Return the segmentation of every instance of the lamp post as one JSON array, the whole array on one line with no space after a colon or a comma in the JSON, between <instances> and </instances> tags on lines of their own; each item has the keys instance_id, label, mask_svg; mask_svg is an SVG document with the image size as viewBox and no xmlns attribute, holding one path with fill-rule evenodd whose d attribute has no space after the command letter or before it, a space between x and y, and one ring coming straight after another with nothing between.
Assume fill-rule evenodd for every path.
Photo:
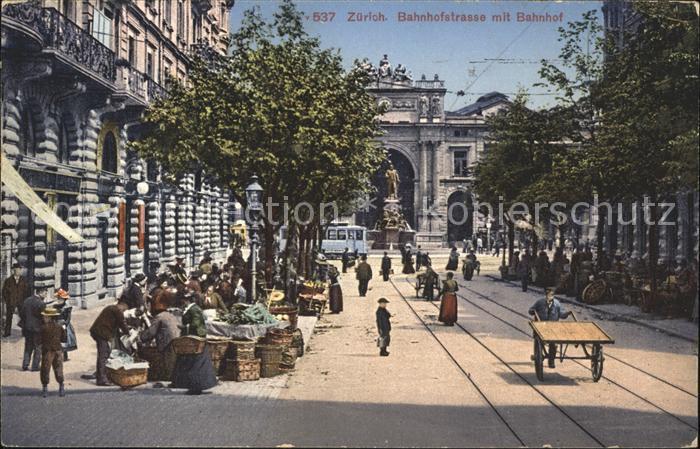
<instances>
[{"instance_id":1,"label":"lamp post","mask_svg":"<svg viewBox=\"0 0 700 449\"><path fill-rule=\"evenodd\" d=\"M251 259L251 297L253 302L256 302L256 264L257 256L256 252L258 240L258 222L259 216L262 210L262 195L263 189L258 183L258 177L253 175L248 186L245 191L246 193L247 207L245 213L245 217L250 226L251 234L250 243L251 251L250 255Z\"/></svg>"}]
</instances>

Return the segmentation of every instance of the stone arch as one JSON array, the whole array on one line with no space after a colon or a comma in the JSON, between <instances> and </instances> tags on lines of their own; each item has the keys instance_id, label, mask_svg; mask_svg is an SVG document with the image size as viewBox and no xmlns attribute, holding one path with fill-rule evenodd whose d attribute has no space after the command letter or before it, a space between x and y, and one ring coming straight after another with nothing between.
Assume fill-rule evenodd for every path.
<instances>
[{"instance_id":1,"label":"stone arch","mask_svg":"<svg viewBox=\"0 0 700 449\"><path fill-rule=\"evenodd\" d=\"M73 160L75 160L75 155L79 148L79 128L75 117L70 111L64 110L58 110L55 116L55 120L57 140L57 145L56 158L59 163L69 164Z\"/></svg>"},{"instance_id":2,"label":"stone arch","mask_svg":"<svg viewBox=\"0 0 700 449\"><path fill-rule=\"evenodd\" d=\"M121 161L121 147L120 143L121 135L118 124L114 122L104 122L99 132L97 140L96 164L98 170L107 171L111 173L118 174L120 169Z\"/></svg>"},{"instance_id":3,"label":"stone arch","mask_svg":"<svg viewBox=\"0 0 700 449\"><path fill-rule=\"evenodd\" d=\"M466 239L471 239L473 232L474 200L473 195L468 191L464 189L454 189L447 195L447 240L449 245Z\"/></svg>"}]
</instances>

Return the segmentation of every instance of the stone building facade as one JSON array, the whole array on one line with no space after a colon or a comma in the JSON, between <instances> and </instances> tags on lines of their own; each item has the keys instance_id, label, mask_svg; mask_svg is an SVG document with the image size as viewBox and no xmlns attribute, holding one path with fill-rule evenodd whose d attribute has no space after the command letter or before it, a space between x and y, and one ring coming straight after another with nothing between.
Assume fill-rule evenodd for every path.
<instances>
[{"instance_id":1,"label":"stone building facade","mask_svg":"<svg viewBox=\"0 0 700 449\"><path fill-rule=\"evenodd\" d=\"M378 140L387 151L389 160L399 172L399 196L404 216L409 224L416 232L417 243L432 246L439 246L469 238L477 232L485 233L485 217L474 212L473 167L487 148L488 133L485 120L487 116L508 105L509 101L505 95L495 92L480 97L475 103L454 111L446 111L445 100L446 86L436 73L430 80L424 75L414 81L400 64L393 70L386 56L376 70L377 82L368 89L377 99L378 103L387 105L387 112L380 118L384 134ZM383 176L388 166L388 162L377 171L374 181L378 194L372 205L355 216L355 222L373 229L382 212L383 199L387 195ZM453 220L448 220L448 213L452 214Z\"/></svg>"},{"instance_id":2,"label":"stone building facade","mask_svg":"<svg viewBox=\"0 0 700 449\"><path fill-rule=\"evenodd\" d=\"M172 262L176 254L183 254L191 265L207 250L223 256L228 245L228 227L235 203L230 193L208 184L199 172L181 178L178 185L168 185L156 163L145 161L129 150L128 141L139 138L141 115L150 102L163 94L167 76L185 81L192 53L207 47L224 53L231 0L45 0L41 1L4 1L2 8L2 152L29 185L57 214L83 237L83 243L71 244L40 220L3 185L1 222L3 278L14 261L22 264L32 284L66 288L81 307L90 307L118 293L126 277Z\"/></svg>"}]
</instances>

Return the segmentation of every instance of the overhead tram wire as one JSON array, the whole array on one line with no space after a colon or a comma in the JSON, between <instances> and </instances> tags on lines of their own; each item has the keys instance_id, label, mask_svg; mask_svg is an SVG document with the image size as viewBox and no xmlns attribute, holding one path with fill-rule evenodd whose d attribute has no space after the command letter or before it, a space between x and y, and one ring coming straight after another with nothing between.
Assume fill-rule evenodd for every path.
<instances>
[{"instance_id":1,"label":"overhead tram wire","mask_svg":"<svg viewBox=\"0 0 700 449\"><path fill-rule=\"evenodd\" d=\"M476 77L472 82L468 84L464 90L465 94L468 93L469 89L479 80L482 75L486 72L495 64L497 59L501 58L506 51L518 40L527 32L534 22L529 22L525 28L513 39L504 47L494 60L489 63ZM453 109L459 97L456 97L451 104L449 110ZM548 3L542 10L540 13L543 13L549 8L550 4Z\"/></svg>"}]
</instances>

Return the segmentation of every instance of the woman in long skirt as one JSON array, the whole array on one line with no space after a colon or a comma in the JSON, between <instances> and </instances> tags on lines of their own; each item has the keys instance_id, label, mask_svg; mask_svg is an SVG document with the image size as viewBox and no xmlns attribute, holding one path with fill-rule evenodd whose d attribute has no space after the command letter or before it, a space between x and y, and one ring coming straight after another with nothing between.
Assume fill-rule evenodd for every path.
<instances>
[{"instance_id":1,"label":"woman in long skirt","mask_svg":"<svg viewBox=\"0 0 700 449\"><path fill-rule=\"evenodd\" d=\"M331 284L329 294L330 303L330 307L331 313L340 313L343 309L343 301L342 290L340 285L338 281L339 274L337 269L334 265L329 268L328 274Z\"/></svg>"},{"instance_id":2,"label":"woman in long skirt","mask_svg":"<svg viewBox=\"0 0 700 449\"><path fill-rule=\"evenodd\" d=\"M451 272L447 272L447 280L443 281L443 287L441 293L441 301L439 317L439 321L449 326L453 326L457 319L457 300L456 293L458 290L458 284L453 278L454 274Z\"/></svg>"},{"instance_id":3,"label":"woman in long skirt","mask_svg":"<svg viewBox=\"0 0 700 449\"><path fill-rule=\"evenodd\" d=\"M172 383L174 388L188 388L188 394L200 394L205 390L209 389L215 386L218 382L208 349L205 347L204 352L197 354L178 355L173 372ZM183 299L185 307L182 319L183 328L182 336L193 336L206 337L206 328L204 322L204 317L201 309L194 302L194 295L190 292L185 294Z\"/></svg>"}]
</instances>

